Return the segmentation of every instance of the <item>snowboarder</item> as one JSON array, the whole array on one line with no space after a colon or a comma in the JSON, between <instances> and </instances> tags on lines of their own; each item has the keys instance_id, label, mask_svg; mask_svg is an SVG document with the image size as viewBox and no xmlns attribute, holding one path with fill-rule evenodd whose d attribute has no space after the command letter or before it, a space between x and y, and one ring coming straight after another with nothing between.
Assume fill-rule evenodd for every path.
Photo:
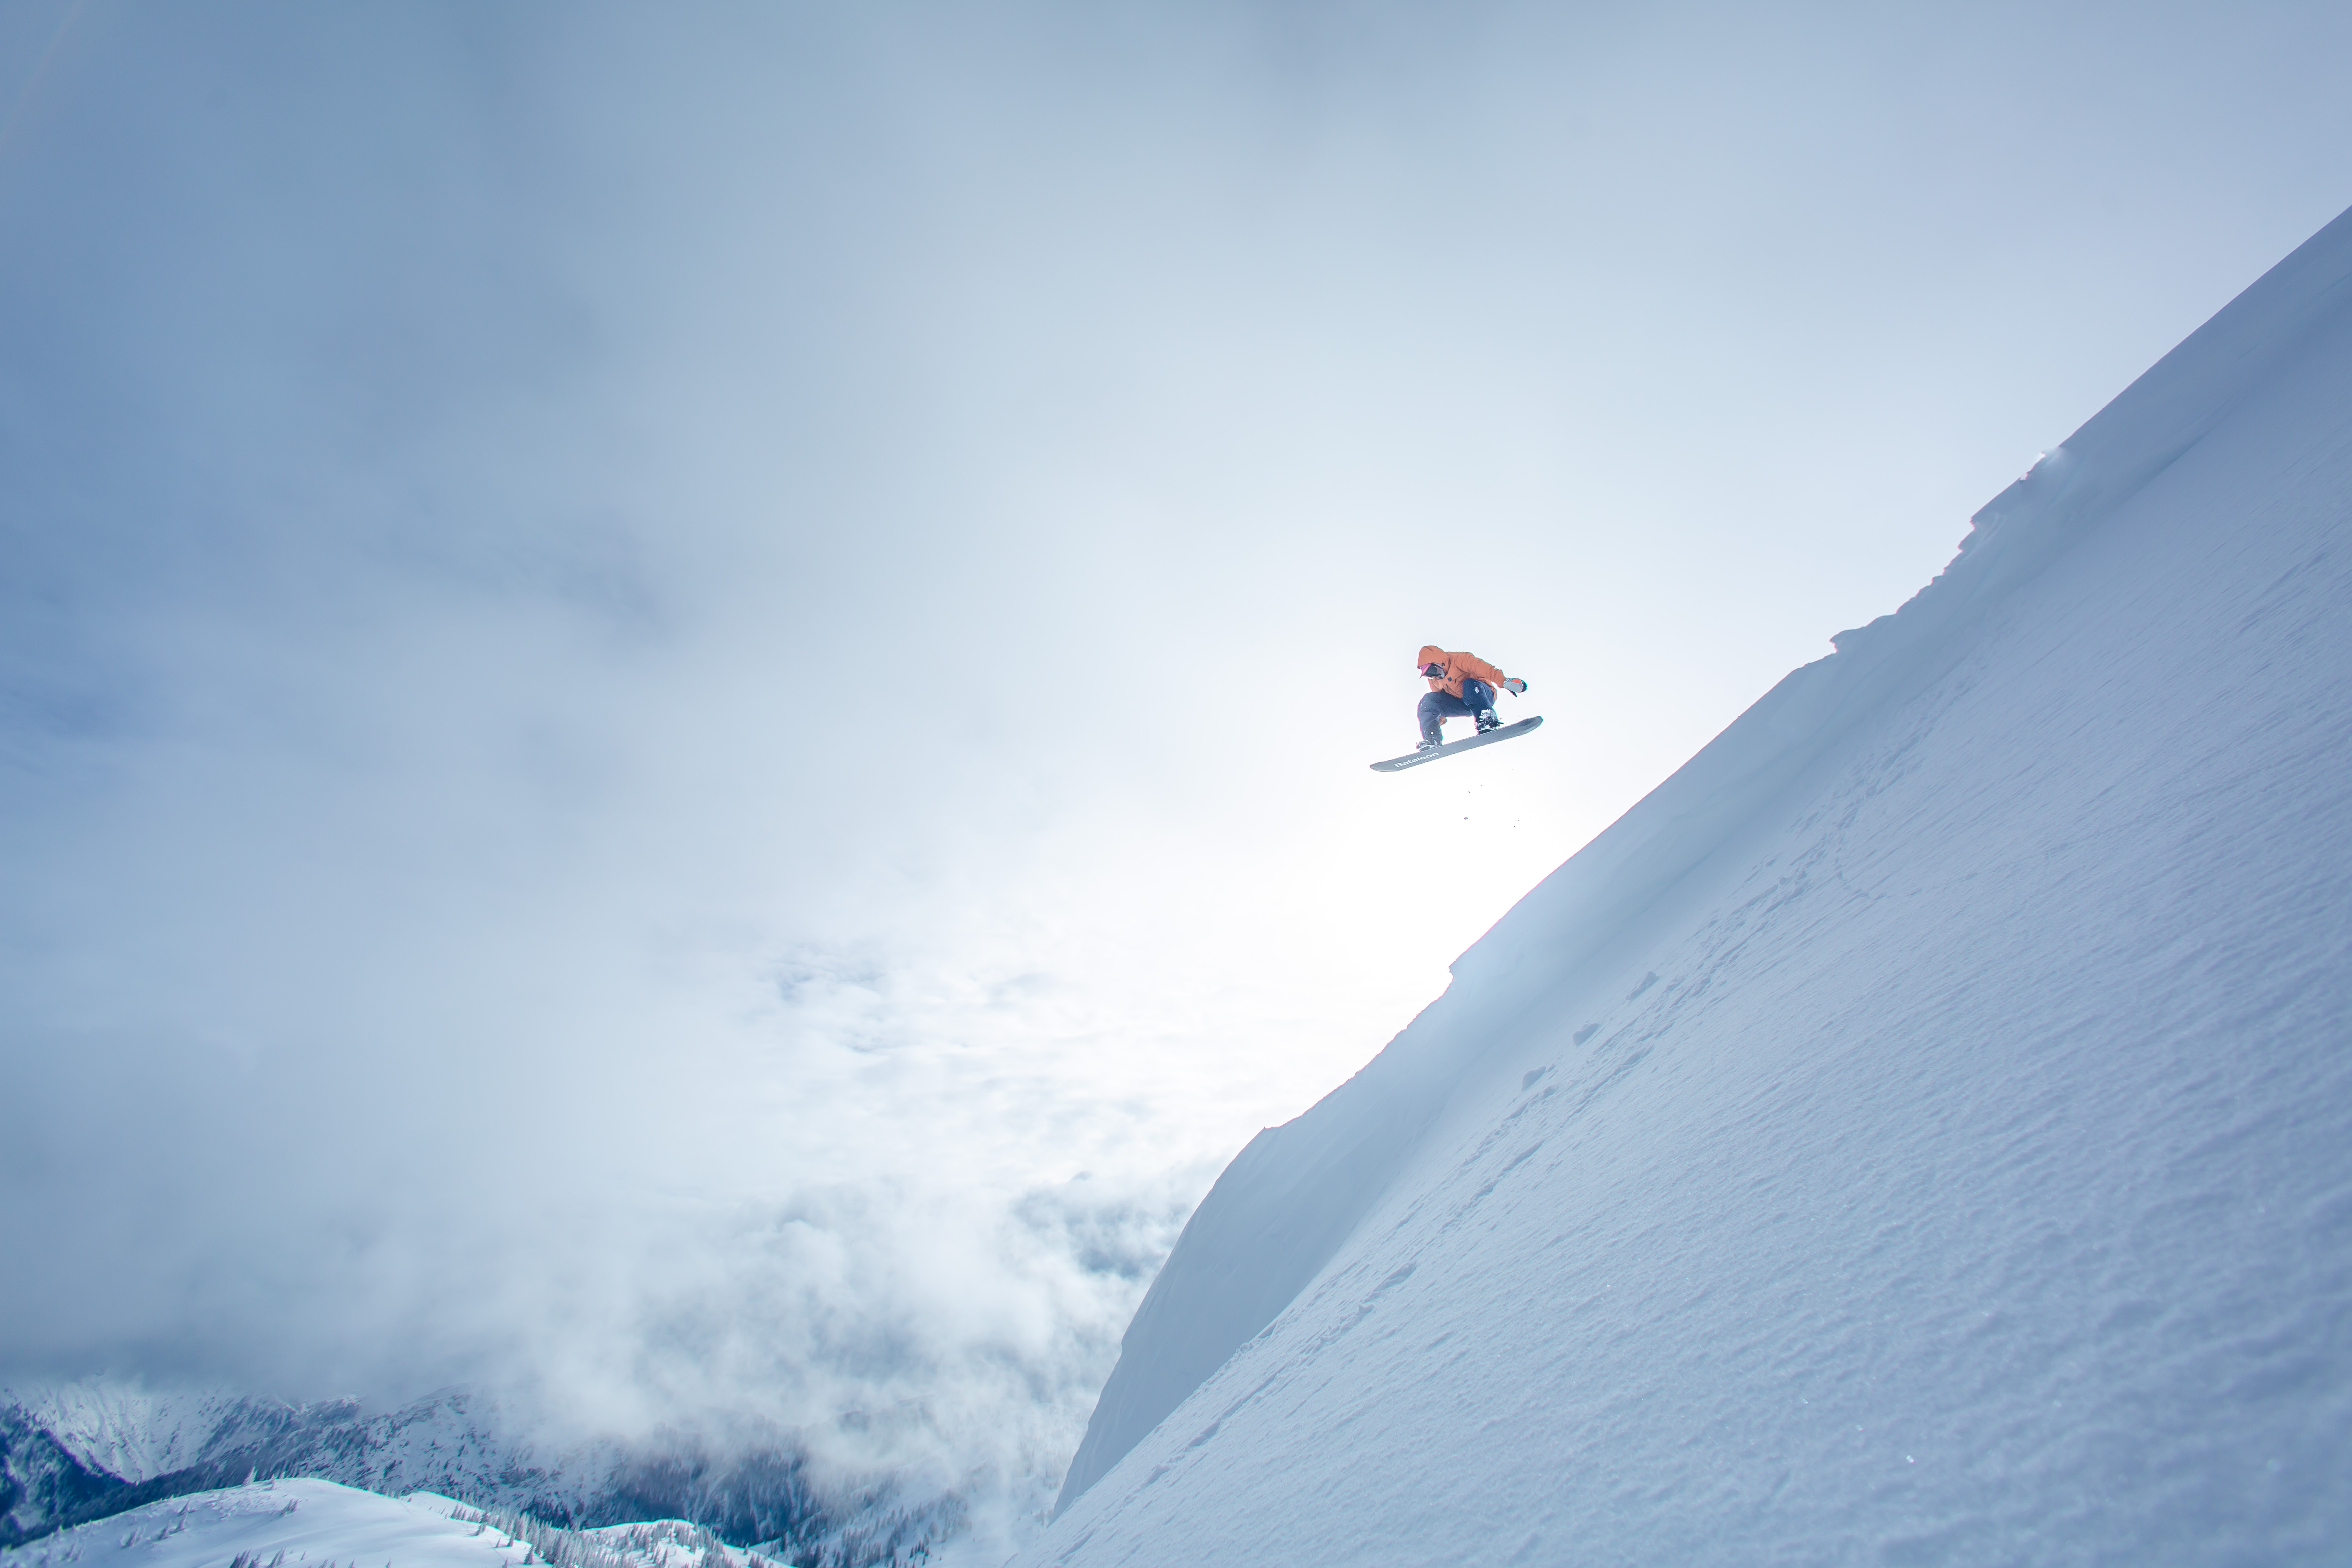
<instances>
[{"instance_id":1,"label":"snowboarder","mask_svg":"<svg viewBox=\"0 0 2352 1568\"><path fill-rule=\"evenodd\" d=\"M1497 688L1523 696L1528 687L1524 680L1507 677L1502 670L1467 652L1448 652L1432 644L1422 647L1416 659L1421 674L1428 679L1431 690L1420 700L1418 717L1422 738L1416 750L1422 752L1434 752L1441 744L1443 721L1449 717L1473 717L1480 735L1496 729L1501 724L1495 711Z\"/></svg>"}]
</instances>

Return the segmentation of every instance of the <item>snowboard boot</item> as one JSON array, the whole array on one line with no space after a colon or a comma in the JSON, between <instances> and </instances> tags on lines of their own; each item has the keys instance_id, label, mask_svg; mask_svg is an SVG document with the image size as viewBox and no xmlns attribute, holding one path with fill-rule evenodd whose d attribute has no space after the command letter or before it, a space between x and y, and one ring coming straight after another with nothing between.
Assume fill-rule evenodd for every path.
<instances>
[{"instance_id":1,"label":"snowboard boot","mask_svg":"<svg viewBox=\"0 0 2352 1568\"><path fill-rule=\"evenodd\" d=\"M1475 725L1477 732L1482 734L1500 727L1500 721L1493 709L1489 708L1479 711L1475 719Z\"/></svg>"},{"instance_id":2,"label":"snowboard boot","mask_svg":"<svg viewBox=\"0 0 2352 1568\"><path fill-rule=\"evenodd\" d=\"M1438 739L1423 738L1417 742L1416 752L1423 754L1433 752L1440 749L1441 742Z\"/></svg>"}]
</instances>

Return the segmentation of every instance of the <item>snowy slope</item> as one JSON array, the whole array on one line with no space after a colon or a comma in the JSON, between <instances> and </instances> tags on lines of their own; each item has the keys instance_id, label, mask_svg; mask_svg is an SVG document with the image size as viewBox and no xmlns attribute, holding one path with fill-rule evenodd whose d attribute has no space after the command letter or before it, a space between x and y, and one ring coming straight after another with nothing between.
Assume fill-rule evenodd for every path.
<instances>
[{"instance_id":1,"label":"snowy slope","mask_svg":"<svg viewBox=\"0 0 2352 1568\"><path fill-rule=\"evenodd\" d=\"M132 1483L145 1482L199 1463L226 1427L249 1427L248 1402L216 1391L163 1391L138 1384L103 1380L85 1380L31 1391L22 1395L0 1387L0 1405L16 1405L86 1467Z\"/></svg>"},{"instance_id":2,"label":"snowy slope","mask_svg":"<svg viewBox=\"0 0 2352 1568\"><path fill-rule=\"evenodd\" d=\"M496 1409L458 1391L445 1392L395 1410L370 1411L352 1400L299 1405L213 1390L158 1390L135 1382L90 1378L37 1389L0 1390L0 1544L167 1496L208 1489L256 1472L263 1476L312 1475L389 1494L427 1489L569 1520L589 1510L614 1467L614 1456L594 1449L541 1458L529 1443L499 1433Z\"/></svg>"},{"instance_id":3,"label":"snowy slope","mask_svg":"<svg viewBox=\"0 0 2352 1568\"><path fill-rule=\"evenodd\" d=\"M425 1494L401 1500L322 1480L299 1479L258 1483L152 1504L111 1519L66 1531L35 1543L0 1552L0 1565L13 1568L223 1568L240 1552L266 1564L284 1552L284 1568L330 1568L337 1563L404 1568L519 1568L527 1553L510 1536L452 1519L453 1502Z\"/></svg>"},{"instance_id":4,"label":"snowy slope","mask_svg":"<svg viewBox=\"0 0 2352 1568\"><path fill-rule=\"evenodd\" d=\"M556 1448L510 1428L495 1403L453 1389L393 1410L372 1410L352 1400L299 1405L206 1391L157 1390L138 1383L92 1379L34 1389L0 1390L0 1545L37 1540L65 1527L259 1476L315 1478L383 1494L435 1491L568 1525L598 1526L688 1515L738 1547L767 1542L776 1555L814 1556L852 1567L946 1546L998 1562L1011 1550L996 1520L976 1520L963 1498L931 1477L820 1473L796 1433L762 1427L709 1440L673 1431L634 1445L593 1440Z\"/></svg>"},{"instance_id":5,"label":"snowy slope","mask_svg":"<svg viewBox=\"0 0 2352 1568\"><path fill-rule=\"evenodd\" d=\"M675 1520L580 1532L552 1531L511 1516L487 1517L446 1497L418 1491L399 1500L317 1479L254 1482L150 1504L110 1519L66 1530L37 1542L0 1552L1 1568L224 1568L242 1556L255 1568L524 1568L528 1564L561 1564L562 1568L782 1568L771 1557L726 1546L700 1528Z\"/></svg>"},{"instance_id":6,"label":"snowy slope","mask_svg":"<svg viewBox=\"0 0 2352 1568\"><path fill-rule=\"evenodd\" d=\"M1353 1081L1243 1152L1202 1205L1133 1322L1048 1534L1023 1562L2342 1561L2352 1516L2352 214L2290 257L1979 515L1960 558L1897 615L1842 637L1538 889L1455 965L1453 987Z\"/></svg>"}]
</instances>

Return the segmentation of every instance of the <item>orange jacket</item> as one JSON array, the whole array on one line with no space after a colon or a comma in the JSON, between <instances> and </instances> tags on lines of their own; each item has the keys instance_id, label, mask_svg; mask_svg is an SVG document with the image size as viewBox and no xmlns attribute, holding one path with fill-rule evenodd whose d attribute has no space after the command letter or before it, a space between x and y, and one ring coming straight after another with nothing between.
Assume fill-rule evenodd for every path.
<instances>
[{"instance_id":1,"label":"orange jacket","mask_svg":"<svg viewBox=\"0 0 2352 1568\"><path fill-rule=\"evenodd\" d=\"M1466 652L1450 652L1430 644L1421 648L1415 664L1418 669L1435 662L1443 667L1444 675L1429 680L1431 689L1445 691L1460 699L1462 695L1465 679L1477 679L1486 681L1499 691L1507 678L1501 669Z\"/></svg>"}]
</instances>

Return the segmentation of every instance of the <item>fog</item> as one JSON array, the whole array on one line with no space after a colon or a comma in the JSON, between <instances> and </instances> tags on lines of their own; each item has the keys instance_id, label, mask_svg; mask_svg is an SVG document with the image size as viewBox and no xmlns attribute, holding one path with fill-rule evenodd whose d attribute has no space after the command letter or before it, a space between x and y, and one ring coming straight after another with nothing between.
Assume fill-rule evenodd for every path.
<instances>
[{"instance_id":1,"label":"fog","mask_svg":"<svg viewBox=\"0 0 2352 1568\"><path fill-rule=\"evenodd\" d=\"M152 7L84 0L0 14L0 960L2 1377L115 1374L388 1400L467 1381L588 1432L744 1414L820 1428L846 1411L898 1411L904 1443L956 1463L1057 1476L1150 1273L1225 1159L1346 1077L1446 984L1445 965L1517 898L1835 632L1892 609L1945 563L1973 510L2352 196L2351 20L2336 6L1876 8L1259 5ZM1530 740L1396 778L1364 766L1411 746L1415 647L1467 647L1529 679Z\"/></svg>"}]
</instances>

